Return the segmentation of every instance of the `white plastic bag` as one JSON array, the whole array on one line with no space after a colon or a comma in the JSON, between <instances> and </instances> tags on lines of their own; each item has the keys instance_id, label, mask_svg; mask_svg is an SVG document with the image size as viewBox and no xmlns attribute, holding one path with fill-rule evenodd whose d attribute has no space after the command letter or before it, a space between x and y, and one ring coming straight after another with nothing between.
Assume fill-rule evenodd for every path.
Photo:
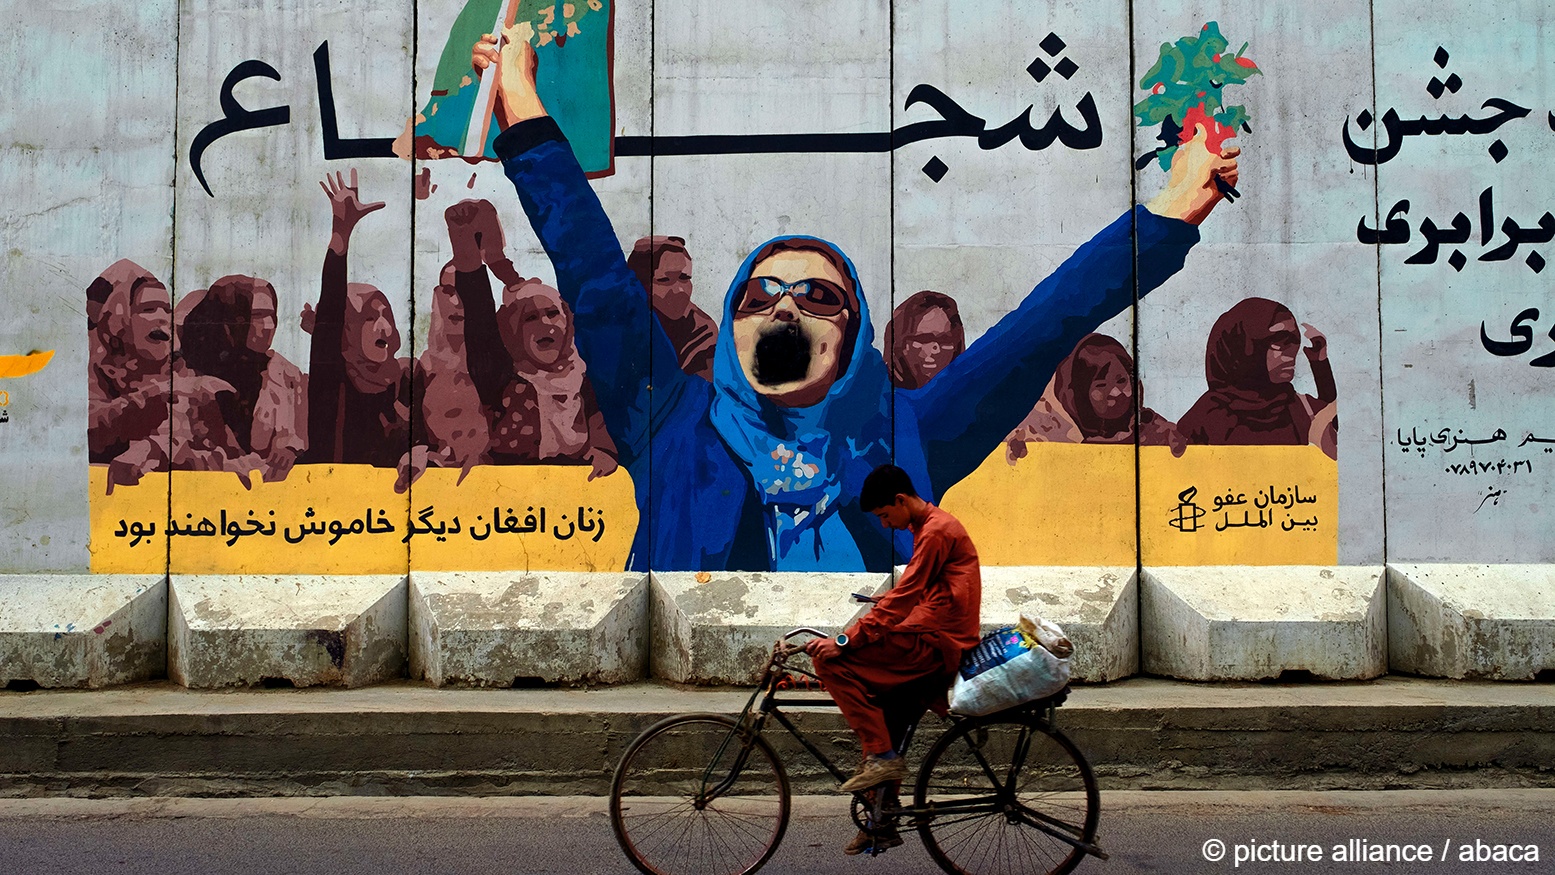
<instances>
[{"instance_id":1,"label":"white plastic bag","mask_svg":"<svg viewBox=\"0 0 1555 875\"><path fill-rule=\"evenodd\" d=\"M1069 660L1055 655L1042 645L1022 651L1001 664L983 669L968 679L963 672L956 673L949 697L951 711L970 716L983 716L1057 693L1067 685L1071 676ZM1044 632L1056 633L1054 637L1068 643L1056 626L1039 620L1040 628L1045 626Z\"/></svg>"},{"instance_id":2,"label":"white plastic bag","mask_svg":"<svg viewBox=\"0 0 1555 875\"><path fill-rule=\"evenodd\" d=\"M1022 614L1017 628L1037 639L1042 646L1058 657L1066 659L1073 654L1073 646L1061 629L1055 624L1041 618L1034 619Z\"/></svg>"}]
</instances>

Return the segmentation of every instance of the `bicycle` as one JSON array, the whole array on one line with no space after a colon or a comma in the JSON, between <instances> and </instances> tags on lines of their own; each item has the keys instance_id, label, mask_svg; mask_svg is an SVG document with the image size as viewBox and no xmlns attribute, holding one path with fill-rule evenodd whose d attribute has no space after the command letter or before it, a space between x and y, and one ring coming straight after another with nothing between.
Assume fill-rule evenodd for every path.
<instances>
[{"instance_id":1,"label":"bicycle","mask_svg":"<svg viewBox=\"0 0 1555 875\"><path fill-rule=\"evenodd\" d=\"M1100 798L1091 768L1072 742L1052 725L1053 710L1067 697L1068 687L1053 696L983 717L960 717L944 708L945 683L905 691L892 705L898 716L891 736L904 755L923 715L931 707L951 724L924 756L909 806L902 806L892 785L854 793L851 809L854 822L874 840L865 852L874 857L885 850L881 839L895 835L897 824L916 829L935 863L953 875L1014 875L1025 872L1058 875L1072 871L1086 855L1108 858L1095 841ZM668 717L645 730L630 744L614 772L609 808L614 835L633 864L646 875L749 875L769 861L783 838L790 814L790 785L784 762L762 734L768 718L775 720L839 783L849 777L800 731L780 707L836 707L831 699L779 693L817 676L787 662L804 648L787 642L801 635L829 637L807 626L787 633L776 643L758 687L738 718L708 712Z\"/></svg>"}]
</instances>

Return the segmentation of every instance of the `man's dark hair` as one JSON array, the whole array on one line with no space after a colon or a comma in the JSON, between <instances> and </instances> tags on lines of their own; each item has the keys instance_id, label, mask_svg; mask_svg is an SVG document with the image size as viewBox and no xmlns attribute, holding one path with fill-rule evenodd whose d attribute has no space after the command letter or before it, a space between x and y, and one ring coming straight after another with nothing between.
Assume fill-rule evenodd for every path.
<instances>
[{"instance_id":1,"label":"man's dark hair","mask_svg":"<svg viewBox=\"0 0 1555 875\"><path fill-rule=\"evenodd\" d=\"M860 495L860 507L865 512L872 512L877 509L894 503L897 495L918 497L908 473L895 465L885 464L874 469L864 480Z\"/></svg>"}]
</instances>

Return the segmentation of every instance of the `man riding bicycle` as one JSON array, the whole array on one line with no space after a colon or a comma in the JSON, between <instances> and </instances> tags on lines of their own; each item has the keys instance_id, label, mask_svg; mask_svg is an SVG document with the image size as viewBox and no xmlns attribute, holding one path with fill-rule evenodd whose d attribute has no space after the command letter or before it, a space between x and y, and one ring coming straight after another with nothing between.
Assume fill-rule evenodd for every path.
<instances>
[{"instance_id":1,"label":"man riding bicycle","mask_svg":"<svg viewBox=\"0 0 1555 875\"><path fill-rule=\"evenodd\" d=\"M847 631L831 639L813 639L806 647L816 671L862 744L865 760L856 774L839 788L851 794L907 777L906 764L894 749L880 697L914 682L941 677L947 687L964 651L979 644L981 591L980 566L976 549L962 524L950 514L919 497L907 472L893 465L881 465L865 477L859 498L862 511L874 513L886 528L913 532L913 556L895 586ZM849 854L859 853L872 839L863 832L846 849Z\"/></svg>"}]
</instances>

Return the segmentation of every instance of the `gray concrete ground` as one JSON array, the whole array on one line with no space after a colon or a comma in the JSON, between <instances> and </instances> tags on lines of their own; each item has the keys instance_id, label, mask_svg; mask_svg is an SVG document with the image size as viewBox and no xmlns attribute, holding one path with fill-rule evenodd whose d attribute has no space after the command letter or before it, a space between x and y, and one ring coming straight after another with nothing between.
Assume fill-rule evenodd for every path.
<instances>
[{"instance_id":1,"label":"gray concrete ground","mask_svg":"<svg viewBox=\"0 0 1555 875\"><path fill-rule=\"evenodd\" d=\"M601 798L448 798L0 800L0 871L123 875L206 875L210 873L327 873L331 875L400 875L404 873L550 873L581 875L632 871L613 840ZM1095 875L1142 873L1436 873L1543 873L1555 857L1555 789L1367 792L1105 792L1100 837L1110 861L1086 860L1077 872ZM938 872L916 837L879 858L845 858L839 848L852 834L843 799L834 796L796 798L794 821L765 874L870 872L909 875ZM1332 847L1354 839L1377 845L1430 845L1436 858L1446 844L1449 860L1427 863L1233 863L1236 845L1319 844L1330 858ZM1462 862L1462 848L1518 846L1521 857L1537 847L1537 862ZM1206 842L1225 841L1227 857L1218 863L1205 860Z\"/></svg>"},{"instance_id":2,"label":"gray concrete ground","mask_svg":"<svg viewBox=\"0 0 1555 875\"><path fill-rule=\"evenodd\" d=\"M403 683L360 689L193 691L164 683L85 692L0 693L0 797L59 795L188 795L192 796L602 794L625 746L644 728L666 715L695 711L738 713L749 691L708 691L642 684L586 690L452 690ZM1074 690L1055 720L1090 760L1104 789L1383 789L1555 787L1555 684L1442 681L1389 676L1370 682L1206 685L1141 678ZM800 725L840 763L856 756L856 745L834 708L799 714ZM833 784L774 726L775 739L800 792L829 792ZM913 752L921 755L941 725L930 717Z\"/></svg>"}]
</instances>

